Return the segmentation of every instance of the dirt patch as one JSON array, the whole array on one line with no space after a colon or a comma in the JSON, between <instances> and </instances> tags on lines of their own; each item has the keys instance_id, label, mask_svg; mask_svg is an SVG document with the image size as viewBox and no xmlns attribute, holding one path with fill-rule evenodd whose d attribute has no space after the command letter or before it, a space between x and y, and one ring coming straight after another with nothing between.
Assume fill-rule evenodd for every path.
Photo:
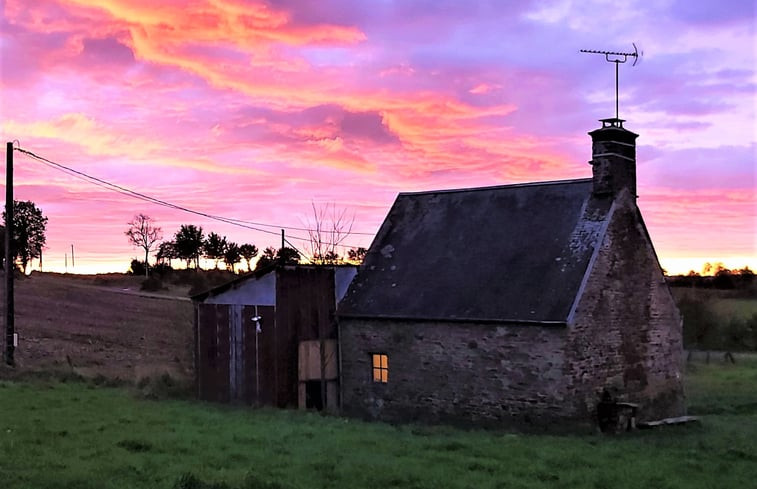
<instances>
[{"instance_id":1,"label":"dirt patch","mask_svg":"<svg viewBox=\"0 0 757 489\"><path fill-rule=\"evenodd\" d=\"M93 276L78 277L70 275L36 273L30 276L18 279L15 283L15 323L20 342L15 354L18 371L66 371L86 377L103 376L107 378L136 382L143 378L166 374L179 379L189 379L192 375L193 307L186 297L170 296L171 290L162 295L139 293L139 286L143 278L123 275L109 275L103 279ZM5 315L3 303L0 310ZM183 290L173 291L180 295Z\"/></svg>"}]
</instances>

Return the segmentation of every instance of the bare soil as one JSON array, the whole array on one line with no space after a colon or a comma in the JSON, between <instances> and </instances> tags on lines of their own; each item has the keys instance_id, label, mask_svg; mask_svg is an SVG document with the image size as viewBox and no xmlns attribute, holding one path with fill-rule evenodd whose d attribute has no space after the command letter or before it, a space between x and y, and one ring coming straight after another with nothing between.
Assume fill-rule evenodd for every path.
<instances>
[{"instance_id":1,"label":"bare soil","mask_svg":"<svg viewBox=\"0 0 757 489\"><path fill-rule=\"evenodd\" d=\"M15 282L15 329L19 336L19 344L15 351L16 372L45 371L68 371L86 377L100 376L132 382L165 374L181 380L188 380L192 377L193 307L186 295L187 287L179 287L154 293L139 292L140 286L144 278L118 274L83 276L43 273L35 273L27 277L19 277ZM1 304L3 334L5 327L5 306ZM4 346L4 333L0 342Z\"/></svg>"}]
</instances>

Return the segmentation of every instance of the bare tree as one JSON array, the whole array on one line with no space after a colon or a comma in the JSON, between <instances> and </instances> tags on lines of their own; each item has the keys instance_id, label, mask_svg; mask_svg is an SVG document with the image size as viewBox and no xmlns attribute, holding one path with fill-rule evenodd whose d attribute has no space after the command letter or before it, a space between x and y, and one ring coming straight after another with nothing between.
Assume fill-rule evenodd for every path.
<instances>
[{"instance_id":1,"label":"bare tree","mask_svg":"<svg viewBox=\"0 0 757 489\"><path fill-rule=\"evenodd\" d=\"M340 263L344 260L338 254L337 249L351 234L355 216L347 217L347 208L338 211L333 203L317 207L313 202L313 221L307 224L309 241L308 250L311 256L310 260L315 264L335 264Z\"/></svg>"},{"instance_id":2,"label":"bare tree","mask_svg":"<svg viewBox=\"0 0 757 489\"><path fill-rule=\"evenodd\" d=\"M310 260L315 264L328 265L333 265L345 262L339 255L337 250L351 234L355 216L349 217L346 209L337 210L335 204L331 203L318 207L312 202L313 221L307 224L309 242L308 249L311 256ZM327 405L327 391L326 368L331 355L327 355L326 346L327 334L324 330L327 325L319 325L318 332L320 367L321 402L324 409Z\"/></svg>"},{"instance_id":3,"label":"bare tree","mask_svg":"<svg viewBox=\"0 0 757 489\"><path fill-rule=\"evenodd\" d=\"M161 228L154 225L154 220L149 216L142 214L137 214L132 221L128 223L129 228L125 233L128 238L130 243L134 246L144 249L145 253L145 275L147 276L149 267L148 260L150 252L158 241L162 239L162 232Z\"/></svg>"}]
</instances>

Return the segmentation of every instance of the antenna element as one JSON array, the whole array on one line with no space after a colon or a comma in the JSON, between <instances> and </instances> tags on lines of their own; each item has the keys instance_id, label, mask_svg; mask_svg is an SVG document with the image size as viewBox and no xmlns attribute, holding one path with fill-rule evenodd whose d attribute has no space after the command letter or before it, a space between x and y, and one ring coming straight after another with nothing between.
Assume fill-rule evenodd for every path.
<instances>
[{"instance_id":1,"label":"antenna element","mask_svg":"<svg viewBox=\"0 0 757 489\"><path fill-rule=\"evenodd\" d=\"M604 54L607 62L615 63L615 73L616 119L619 119L619 114L618 101L619 97L618 90L618 68L619 64L626 63L629 57L635 58L634 59L632 66L635 66L644 52L639 52L635 43L632 43L635 52L619 52L581 49L580 52L594 54Z\"/></svg>"}]
</instances>

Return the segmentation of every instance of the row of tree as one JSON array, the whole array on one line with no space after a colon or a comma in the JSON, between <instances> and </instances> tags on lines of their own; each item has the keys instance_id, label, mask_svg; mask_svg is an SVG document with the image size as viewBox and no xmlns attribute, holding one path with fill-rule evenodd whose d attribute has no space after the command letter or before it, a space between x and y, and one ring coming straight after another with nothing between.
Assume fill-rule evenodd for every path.
<instances>
[{"instance_id":1,"label":"row of tree","mask_svg":"<svg viewBox=\"0 0 757 489\"><path fill-rule=\"evenodd\" d=\"M205 236L203 228L193 225L182 225L174 235L172 240L163 241L162 229L156 225L152 218L144 214L138 214L128 223L129 227L125 233L130 243L136 247L141 248L145 254L144 265L148 265L150 252L157 250L156 259L158 264L166 264L170 267L174 259L185 261L188 268L193 265L198 269L201 256L214 261L217 269L222 259L230 271L244 259L247 263L248 270L251 270L251 260L257 256L259 252L258 248L253 244L245 244L239 245L216 233L212 232Z\"/></svg>"},{"instance_id":2,"label":"row of tree","mask_svg":"<svg viewBox=\"0 0 757 489\"><path fill-rule=\"evenodd\" d=\"M260 254L258 247L250 243L238 244L214 232L210 232L206 235L202 227L190 224L182 225L170 240L161 241L163 237L161 228L157 226L152 218L144 214L138 214L128 223L129 227L125 233L131 244L143 250L145 254L145 267L147 271L150 252L156 251L156 264L171 266L173 260L183 260L187 267L200 268L200 257L215 261L215 268L219 269L219 264L222 260L228 269L233 272L236 266L245 260L248 272L252 270L252 260L259 256L255 269L259 270L277 263L286 264L298 264L302 258L296 249L288 247L279 248L268 247ZM331 248L325 253L314 253L309 261L321 264L336 264L346 262ZM367 251L364 247L348 250L348 260L355 263L362 261Z\"/></svg>"},{"instance_id":3,"label":"row of tree","mask_svg":"<svg viewBox=\"0 0 757 489\"><path fill-rule=\"evenodd\" d=\"M185 261L188 268L193 265L198 269L200 257L215 261L216 269L222 260L228 269L233 271L244 259L248 271L252 270L252 260L259 256L256 266L258 270L276 263L289 264L299 263L302 258L296 249L288 247L277 249L269 246L261 254L256 245L250 243L238 244L214 232L205 235L203 228L193 225L182 225L171 240L163 241L162 230L149 215L139 214L134 217L125 233L130 243L144 251L144 264L147 271L151 251L156 251L157 264L166 264L170 267L173 259ZM14 201L14 232L11 243L14 262L24 272L35 258L41 260L46 241L46 228L48 219L32 201ZM344 229L342 223L343 215L339 215L331 227L325 227L323 216L316 213L316 225L310 233L311 256L307 261L318 264L360 263L367 252L366 248L349 249L346 258L336 253L336 247L351 231L351 221L348 229ZM5 268L5 226L0 225L0 267ZM6 217L3 210L3 223Z\"/></svg>"},{"instance_id":4,"label":"row of tree","mask_svg":"<svg viewBox=\"0 0 757 489\"><path fill-rule=\"evenodd\" d=\"M235 266L243 260L246 262L248 271L251 270L251 261L260 253L256 245L247 243L240 245L212 231L206 237L202 228L194 225L182 225L170 241L163 241L158 247L156 255L157 262L161 264L166 263L170 266L173 259L184 260L189 268L192 264L198 269L200 257L215 261L215 269L219 269L219 261L224 261L227 269L234 271Z\"/></svg>"},{"instance_id":5,"label":"row of tree","mask_svg":"<svg viewBox=\"0 0 757 489\"><path fill-rule=\"evenodd\" d=\"M731 270L727 268L721 263L712 264L706 263L704 267L702 275L692 270L686 275L667 276L668 283L672 286L677 287L707 288L720 289L746 289L752 287L755 281L755 273L747 266L741 269L735 270Z\"/></svg>"}]
</instances>

